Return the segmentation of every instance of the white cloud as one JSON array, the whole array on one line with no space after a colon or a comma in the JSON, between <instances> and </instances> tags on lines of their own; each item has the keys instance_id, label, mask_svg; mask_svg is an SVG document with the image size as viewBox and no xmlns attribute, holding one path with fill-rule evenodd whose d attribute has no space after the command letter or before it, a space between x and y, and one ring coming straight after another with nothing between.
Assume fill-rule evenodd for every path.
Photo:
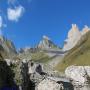
<instances>
[{"instance_id":1,"label":"white cloud","mask_svg":"<svg viewBox=\"0 0 90 90\"><path fill-rule=\"evenodd\" d=\"M15 21L17 22L19 19L23 14L25 9L23 9L25 8L20 5L14 8L15 9L9 8L7 10L8 20Z\"/></svg>"}]
</instances>

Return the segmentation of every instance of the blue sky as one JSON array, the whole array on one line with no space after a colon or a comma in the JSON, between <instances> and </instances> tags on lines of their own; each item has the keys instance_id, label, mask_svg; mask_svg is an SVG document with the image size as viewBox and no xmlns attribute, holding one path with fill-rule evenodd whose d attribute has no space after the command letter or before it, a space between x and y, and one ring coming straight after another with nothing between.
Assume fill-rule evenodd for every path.
<instances>
[{"instance_id":1,"label":"blue sky","mask_svg":"<svg viewBox=\"0 0 90 90\"><path fill-rule=\"evenodd\" d=\"M41 40L43 35L46 35L51 38L52 41L56 44L60 46L62 46L64 41L67 36L67 33L71 27L71 24L74 23L78 25L80 29L84 27L84 25L86 25L90 26L90 0L31 0L17 0L17 3L14 4L13 7L15 6L22 5L24 8L25 9L23 14L19 19L19 20L15 22L16 21L5 19L4 20L4 21L7 25L7 27L3 28L2 31L3 35L12 40L17 48L28 46L32 47L38 44L40 40ZM4 12L6 19L7 17L6 11L7 9L8 8L13 6L10 3L8 6L7 1L8 0L0 0L0 9Z\"/></svg>"}]
</instances>

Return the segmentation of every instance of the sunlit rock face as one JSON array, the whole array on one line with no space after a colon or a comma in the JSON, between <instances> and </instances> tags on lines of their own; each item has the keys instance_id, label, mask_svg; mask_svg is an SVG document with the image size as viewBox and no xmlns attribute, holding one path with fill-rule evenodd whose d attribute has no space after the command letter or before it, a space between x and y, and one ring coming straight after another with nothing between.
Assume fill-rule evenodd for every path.
<instances>
[{"instance_id":1,"label":"sunlit rock face","mask_svg":"<svg viewBox=\"0 0 90 90\"><path fill-rule=\"evenodd\" d=\"M29 67L28 73L31 74L37 73L41 74L43 71L43 66L42 65L38 63L33 63L35 62L31 61L28 63L28 69Z\"/></svg>"},{"instance_id":2,"label":"sunlit rock face","mask_svg":"<svg viewBox=\"0 0 90 90\"><path fill-rule=\"evenodd\" d=\"M87 72L87 74L90 78L90 66L86 66L84 67Z\"/></svg>"},{"instance_id":3,"label":"sunlit rock face","mask_svg":"<svg viewBox=\"0 0 90 90\"><path fill-rule=\"evenodd\" d=\"M81 32L82 35L86 34L89 30L90 32L90 29L86 24Z\"/></svg>"},{"instance_id":4,"label":"sunlit rock face","mask_svg":"<svg viewBox=\"0 0 90 90\"><path fill-rule=\"evenodd\" d=\"M68 67L65 71L66 76L74 81L75 84L79 83L78 84L80 85L89 84L90 80L89 77L90 79L90 66L72 66Z\"/></svg>"},{"instance_id":5,"label":"sunlit rock face","mask_svg":"<svg viewBox=\"0 0 90 90\"><path fill-rule=\"evenodd\" d=\"M85 25L83 29L82 28L81 32L76 24L72 24L72 27L68 33L67 40L66 38L65 43L63 49L64 51L72 49L79 41L83 36L84 35L89 31L90 31L90 28L89 27Z\"/></svg>"},{"instance_id":6,"label":"sunlit rock face","mask_svg":"<svg viewBox=\"0 0 90 90\"><path fill-rule=\"evenodd\" d=\"M65 39L65 44L63 50L69 50L75 46L80 39L81 38L81 34L79 30L79 29L76 24L72 24L72 27L68 33L68 36L66 40Z\"/></svg>"},{"instance_id":7,"label":"sunlit rock face","mask_svg":"<svg viewBox=\"0 0 90 90\"><path fill-rule=\"evenodd\" d=\"M9 66L15 63L15 61L14 60L6 59L5 60L6 62L8 66Z\"/></svg>"},{"instance_id":8,"label":"sunlit rock face","mask_svg":"<svg viewBox=\"0 0 90 90\"><path fill-rule=\"evenodd\" d=\"M58 47L49 39L51 38L48 38L48 37L44 35L42 40L40 42L37 47L41 49L53 49Z\"/></svg>"},{"instance_id":9,"label":"sunlit rock face","mask_svg":"<svg viewBox=\"0 0 90 90\"><path fill-rule=\"evenodd\" d=\"M39 83L37 87L37 90L64 90L64 88L62 84L59 84L52 80L48 79L45 79Z\"/></svg>"}]
</instances>

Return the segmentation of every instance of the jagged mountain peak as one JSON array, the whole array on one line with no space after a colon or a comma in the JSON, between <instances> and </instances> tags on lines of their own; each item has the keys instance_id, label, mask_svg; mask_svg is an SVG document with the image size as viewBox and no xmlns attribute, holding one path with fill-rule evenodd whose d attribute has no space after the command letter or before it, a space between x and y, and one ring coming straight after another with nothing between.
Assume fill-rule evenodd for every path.
<instances>
[{"instance_id":1,"label":"jagged mountain peak","mask_svg":"<svg viewBox=\"0 0 90 90\"><path fill-rule=\"evenodd\" d=\"M43 34L43 39L50 40L50 38L48 36L44 35Z\"/></svg>"},{"instance_id":2,"label":"jagged mountain peak","mask_svg":"<svg viewBox=\"0 0 90 90\"><path fill-rule=\"evenodd\" d=\"M39 43L37 47L41 49L53 49L58 48L53 42L50 38L45 35L42 37L42 39Z\"/></svg>"},{"instance_id":3,"label":"jagged mountain peak","mask_svg":"<svg viewBox=\"0 0 90 90\"><path fill-rule=\"evenodd\" d=\"M81 32L82 35L86 34L89 30L90 32L90 28L86 25L85 25Z\"/></svg>"},{"instance_id":4,"label":"jagged mountain peak","mask_svg":"<svg viewBox=\"0 0 90 90\"><path fill-rule=\"evenodd\" d=\"M72 30L78 30L78 26L76 24L72 24Z\"/></svg>"},{"instance_id":5,"label":"jagged mountain peak","mask_svg":"<svg viewBox=\"0 0 90 90\"><path fill-rule=\"evenodd\" d=\"M65 43L63 49L64 51L72 49L78 42L83 36L84 35L89 31L90 31L90 29L86 24L82 30L79 30L78 26L76 24L72 24L72 26L68 33L67 40L66 38Z\"/></svg>"},{"instance_id":6,"label":"jagged mountain peak","mask_svg":"<svg viewBox=\"0 0 90 90\"><path fill-rule=\"evenodd\" d=\"M68 33L68 38L73 37L77 36L75 35L80 35L80 31L77 25L76 24L72 24L72 26Z\"/></svg>"},{"instance_id":7,"label":"jagged mountain peak","mask_svg":"<svg viewBox=\"0 0 90 90\"><path fill-rule=\"evenodd\" d=\"M76 24L72 24L72 26L68 33L67 40L66 38L65 43L63 49L64 51L69 50L75 46L78 41L79 41L81 37L81 33L77 25Z\"/></svg>"}]
</instances>

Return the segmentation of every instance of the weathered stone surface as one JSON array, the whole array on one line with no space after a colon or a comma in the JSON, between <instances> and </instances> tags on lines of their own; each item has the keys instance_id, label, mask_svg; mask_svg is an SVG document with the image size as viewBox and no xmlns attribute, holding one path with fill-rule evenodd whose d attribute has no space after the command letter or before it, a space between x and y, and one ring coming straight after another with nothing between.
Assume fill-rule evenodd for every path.
<instances>
[{"instance_id":1,"label":"weathered stone surface","mask_svg":"<svg viewBox=\"0 0 90 90\"><path fill-rule=\"evenodd\" d=\"M51 40L51 39L44 35L42 40L40 42L37 47L41 49L54 49L58 48L58 49L60 48L56 46Z\"/></svg>"},{"instance_id":2,"label":"weathered stone surface","mask_svg":"<svg viewBox=\"0 0 90 90\"><path fill-rule=\"evenodd\" d=\"M87 72L87 73L90 78L90 66L86 66L84 67Z\"/></svg>"},{"instance_id":3,"label":"weathered stone surface","mask_svg":"<svg viewBox=\"0 0 90 90\"><path fill-rule=\"evenodd\" d=\"M12 67L11 67L14 72L15 76L14 75L14 80L17 86L19 86L20 90L34 90L35 86L33 81L30 80L30 76L28 72L29 70L28 63L30 62L28 61L24 59L25 60L18 61L12 65L14 66Z\"/></svg>"},{"instance_id":4,"label":"weathered stone surface","mask_svg":"<svg viewBox=\"0 0 90 90\"><path fill-rule=\"evenodd\" d=\"M59 84L52 80L48 79L45 79L39 83L37 87L37 90L64 90L64 88L62 84Z\"/></svg>"},{"instance_id":5,"label":"weathered stone surface","mask_svg":"<svg viewBox=\"0 0 90 90\"><path fill-rule=\"evenodd\" d=\"M82 30L81 32L76 24L72 24L72 27L68 33L67 40L66 38L65 43L63 49L65 51L72 49L79 41L83 36L84 35L89 31L90 31L90 28L89 27L85 25L85 26Z\"/></svg>"},{"instance_id":6,"label":"weathered stone surface","mask_svg":"<svg viewBox=\"0 0 90 90\"><path fill-rule=\"evenodd\" d=\"M86 34L89 30L90 32L90 29L86 24L81 32L82 35Z\"/></svg>"},{"instance_id":7,"label":"weathered stone surface","mask_svg":"<svg viewBox=\"0 0 90 90\"><path fill-rule=\"evenodd\" d=\"M80 39L81 38L81 34L79 30L79 29L76 24L72 24L72 27L68 33L68 36L66 40L65 39L65 44L63 48L64 52L66 50L69 50L75 46Z\"/></svg>"},{"instance_id":8,"label":"weathered stone surface","mask_svg":"<svg viewBox=\"0 0 90 90\"><path fill-rule=\"evenodd\" d=\"M74 83L80 85L89 84L90 80L90 72L89 74L90 70L90 66L71 66L69 67L65 70L65 72L66 76L74 81Z\"/></svg>"}]
</instances>

